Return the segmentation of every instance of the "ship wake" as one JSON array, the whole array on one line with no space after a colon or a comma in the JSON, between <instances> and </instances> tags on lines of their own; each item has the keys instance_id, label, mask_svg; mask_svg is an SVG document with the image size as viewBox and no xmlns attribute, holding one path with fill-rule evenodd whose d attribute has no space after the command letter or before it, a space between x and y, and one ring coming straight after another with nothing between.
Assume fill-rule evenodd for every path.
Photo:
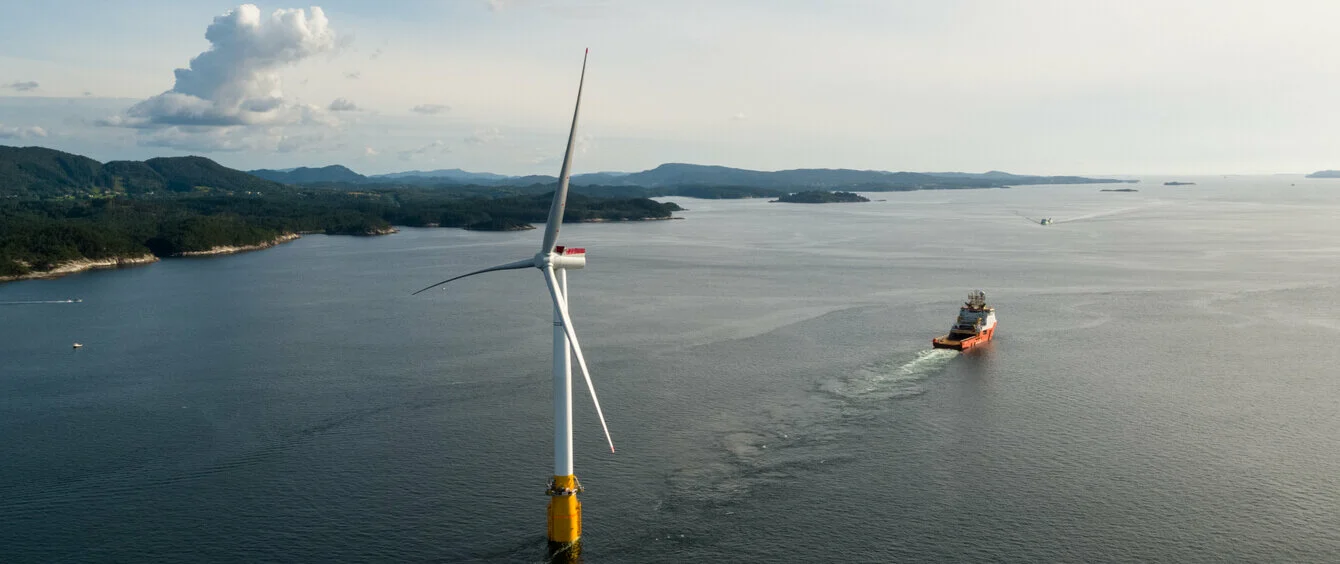
<instances>
[{"instance_id":1,"label":"ship wake","mask_svg":"<svg viewBox=\"0 0 1340 564\"><path fill-rule=\"evenodd\" d=\"M929 349L917 352L911 359L902 356L879 361L863 366L847 378L832 382L825 387L825 391L847 399L867 399L872 400L895 399L917 396L925 393L924 383L926 379L942 371L947 364L961 353L947 349Z\"/></svg>"}]
</instances>

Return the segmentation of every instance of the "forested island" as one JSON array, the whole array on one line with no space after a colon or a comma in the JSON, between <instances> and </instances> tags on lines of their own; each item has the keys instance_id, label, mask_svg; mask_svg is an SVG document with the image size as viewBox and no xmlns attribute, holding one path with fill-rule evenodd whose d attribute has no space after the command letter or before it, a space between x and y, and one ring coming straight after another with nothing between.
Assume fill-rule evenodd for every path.
<instances>
[{"instance_id":1,"label":"forested island","mask_svg":"<svg viewBox=\"0 0 1340 564\"><path fill-rule=\"evenodd\" d=\"M1306 175L1306 178L1340 178L1340 170L1322 170Z\"/></svg>"},{"instance_id":2,"label":"forested island","mask_svg":"<svg viewBox=\"0 0 1340 564\"><path fill-rule=\"evenodd\" d=\"M1121 188L1117 189L1100 189L1100 192L1138 192L1138 189L1128 188Z\"/></svg>"},{"instance_id":3,"label":"forested island","mask_svg":"<svg viewBox=\"0 0 1340 564\"><path fill-rule=\"evenodd\" d=\"M771 202L816 204L827 203L848 203L869 202L870 200L857 194L849 192L835 192L816 190L814 191L805 191L788 194L781 196Z\"/></svg>"},{"instance_id":4,"label":"forested island","mask_svg":"<svg viewBox=\"0 0 1340 564\"><path fill-rule=\"evenodd\" d=\"M0 280L64 273L85 269L148 262L160 257L190 256L262 248L308 233L375 235L394 232L392 225L416 227L466 227L489 230L516 230L547 219L553 187L535 186L522 190L450 191L410 186L360 186L357 190L285 185L221 166L200 156L100 163L82 156L37 147L17 148L0 146ZM665 219L681 207L644 198L602 198L570 193L564 222Z\"/></svg>"},{"instance_id":5,"label":"forested island","mask_svg":"<svg viewBox=\"0 0 1340 564\"><path fill-rule=\"evenodd\" d=\"M234 252L267 247L306 233L376 235L394 232L392 225L502 231L528 229L545 220L557 178L550 176L513 176L448 169L365 176L342 166L242 172L199 156L104 162L42 147L0 147L0 280L151 261L166 257ZM637 173L606 172L574 175L563 222L579 222L669 219L678 206L649 199L666 196L702 198L809 198L794 193L843 194L853 191L892 191L995 188L1017 185L1116 183L1128 181L1068 176L1017 175L998 171L920 173L841 169L799 169L768 172L717 166L670 163Z\"/></svg>"},{"instance_id":6,"label":"forested island","mask_svg":"<svg viewBox=\"0 0 1340 564\"><path fill-rule=\"evenodd\" d=\"M1183 186L1193 185L1197 184L1193 182L1173 181L1163 182L1163 185L1168 186Z\"/></svg>"}]
</instances>

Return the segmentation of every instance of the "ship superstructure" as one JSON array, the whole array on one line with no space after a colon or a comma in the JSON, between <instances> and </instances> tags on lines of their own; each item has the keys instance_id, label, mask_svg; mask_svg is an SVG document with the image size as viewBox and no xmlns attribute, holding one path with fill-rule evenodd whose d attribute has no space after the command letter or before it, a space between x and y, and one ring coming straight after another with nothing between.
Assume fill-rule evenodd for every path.
<instances>
[{"instance_id":1,"label":"ship superstructure","mask_svg":"<svg viewBox=\"0 0 1340 564\"><path fill-rule=\"evenodd\" d=\"M978 345L988 342L993 338L996 325L996 319L993 307L987 306L984 292L980 290L975 290L969 293L968 299L962 306L953 326L948 334L933 339L932 343L935 348L946 348L958 350L966 350Z\"/></svg>"}]
</instances>

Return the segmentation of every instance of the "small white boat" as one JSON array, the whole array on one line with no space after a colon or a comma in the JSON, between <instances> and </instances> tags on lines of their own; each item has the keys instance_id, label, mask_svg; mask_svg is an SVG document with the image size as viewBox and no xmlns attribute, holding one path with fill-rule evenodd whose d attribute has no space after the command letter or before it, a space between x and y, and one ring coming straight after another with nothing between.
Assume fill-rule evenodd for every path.
<instances>
[{"instance_id":1,"label":"small white boat","mask_svg":"<svg viewBox=\"0 0 1340 564\"><path fill-rule=\"evenodd\" d=\"M75 342L74 344L73 342L72 348L77 349L82 347L83 346L81 343Z\"/></svg>"}]
</instances>

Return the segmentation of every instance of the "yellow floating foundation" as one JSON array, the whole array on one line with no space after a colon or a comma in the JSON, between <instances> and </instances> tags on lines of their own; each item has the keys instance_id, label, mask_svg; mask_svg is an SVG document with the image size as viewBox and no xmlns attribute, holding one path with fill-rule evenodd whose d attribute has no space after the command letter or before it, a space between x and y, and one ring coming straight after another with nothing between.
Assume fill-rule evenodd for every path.
<instances>
[{"instance_id":1,"label":"yellow floating foundation","mask_svg":"<svg viewBox=\"0 0 1340 564\"><path fill-rule=\"evenodd\" d=\"M579 540L581 535L581 505L577 498L577 493L582 490L574 474L565 476L555 476L548 492L551 497L548 508L548 540L552 543L573 543Z\"/></svg>"}]
</instances>

